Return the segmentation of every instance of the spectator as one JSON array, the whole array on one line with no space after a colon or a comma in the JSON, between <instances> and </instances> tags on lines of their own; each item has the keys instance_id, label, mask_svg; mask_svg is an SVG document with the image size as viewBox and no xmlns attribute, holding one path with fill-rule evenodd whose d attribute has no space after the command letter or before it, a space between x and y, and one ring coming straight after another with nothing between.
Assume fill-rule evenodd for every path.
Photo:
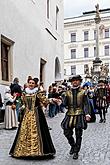
<instances>
[{"instance_id":1,"label":"spectator","mask_svg":"<svg viewBox=\"0 0 110 165\"><path fill-rule=\"evenodd\" d=\"M2 97L0 92L0 108L4 107L3 106Z\"/></svg>"},{"instance_id":2,"label":"spectator","mask_svg":"<svg viewBox=\"0 0 110 165\"><path fill-rule=\"evenodd\" d=\"M16 101L16 108L18 119L19 117L19 109L21 105L21 98L22 92L22 88L19 84L19 80L16 76L16 78L14 78L13 83L11 83L10 87L11 91L11 95L13 95L15 92L17 94Z\"/></svg>"},{"instance_id":3,"label":"spectator","mask_svg":"<svg viewBox=\"0 0 110 165\"><path fill-rule=\"evenodd\" d=\"M6 87L4 99L5 109L5 128L7 129L11 129L19 127L18 126L18 122L17 118L16 107L12 109L13 102L14 104L16 100L16 93L13 93L13 97L11 94L11 91L9 87Z\"/></svg>"}]
</instances>

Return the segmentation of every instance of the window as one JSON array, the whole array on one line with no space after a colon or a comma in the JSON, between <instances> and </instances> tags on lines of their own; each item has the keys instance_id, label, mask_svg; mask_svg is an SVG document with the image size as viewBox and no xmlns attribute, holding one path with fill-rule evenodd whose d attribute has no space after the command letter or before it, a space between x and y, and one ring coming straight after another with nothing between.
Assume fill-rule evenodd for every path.
<instances>
[{"instance_id":1,"label":"window","mask_svg":"<svg viewBox=\"0 0 110 165\"><path fill-rule=\"evenodd\" d=\"M40 61L40 82L43 82L44 80L44 76L46 64L46 61L45 60L41 58Z\"/></svg>"},{"instance_id":2,"label":"window","mask_svg":"<svg viewBox=\"0 0 110 165\"><path fill-rule=\"evenodd\" d=\"M71 49L71 59L75 59L76 57L76 49Z\"/></svg>"},{"instance_id":3,"label":"window","mask_svg":"<svg viewBox=\"0 0 110 165\"><path fill-rule=\"evenodd\" d=\"M96 47L94 47L94 57L96 57Z\"/></svg>"},{"instance_id":4,"label":"window","mask_svg":"<svg viewBox=\"0 0 110 165\"><path fill-rule=\"evenodd\" d=\"M96 40L96 30L94 30L94 40Z\"/></svg>"},{"instance_id":5,"label":"window","mask_svg":"<svg viewBox=\"0 0 110 165\"><path fill-rule=\"evenodd\" d=\"M105 29L105 38L109 38L109 29Z\"/></svg>"},{"instance_id":6,"label":"window","mask_svg":"<svg viewBox=\"0 0 110 165\"><path fill-rule=\"evenodd\" d=\"M64 75L66 75L66 69L64 69Z\"/></svg>"},{"instance_id":7,"label":"window","mask_svg":"<svg viewBox=\"0 0 110 165\"><path fill-rule=\"evenodd\" d=\"M84 48L84 58L88 57L88 48Z\"/></svg>"},{"instance_id":8,"label":"window","mask_svg":"<svg viewBox=\"0 0 110 165\"><path fill-rule=\"evenodd\" d=\"M84 67L84 74L87 74L89 70L88 64L85 64Z\"/></svg>"},{"instance_id":9,"label":"window","mask_svg":"<svg viewBox=\"0 0 110 165\"><path fill-rule=\"evenodd\" d=\"M109 45L107 45L104 47L105 51L105 56L108 56L109 54Z\"/></svg>"},{"instance_id":10,"label":"window","mask_svg":"<svg viewBox=\"0 0 110 165\"><path fill-rule=\"evenodd\" d=\"M47 17L49 20L49 12L50 8L49 10L50 3L50 0L47 0Z\"/></svg>"},{"instance_id":11,"label":"window","mask_svg":"<svg viewBox=\"0 0 110 165\"><path fill-rule=\"evenodd\" d=\"M76 75L76 66L74 65L72 66L71 67L71 75Z\"/></svg>"},{"instance_id":12,"label":"window","mask_svg":"<svg viewBox=\"0 0 110 165\"><path fill-rule=\"evenodd\" d=\"M88 41L88 31L84 31L84 41Z\"/></svg>"},{"instance_id":13,"label":"window","mask_svg":"<svg viewBox=\"0 0 110 165\"><path fill-rule=\"evenodd\" d=\"M9 75L8 72L9 74L8 65L8 59L9 61L8 56L8 52L10 48L9 46L2 42L1 45L1 66L2 76L2 80L7 81L9 80Z\"/></svg>"},{"instance_id":14,"label":"window","mask_svg":"<svg viewBox=\"0 0 110 165\"><path fill-rule=\"evenodd\" d=\"M10 81L12 75L11 60L12 46L12 45L14 42L5 37L1 35L1 74L2 78L0 78L4 81Z\"/></svg>"},{"instance_id":15,"label":"window","mask_svg":"<svg viewBox=\"0 0 110 165\"><path fill-rule=\"evenodd\" d=\"M105 63L106 69L106 71L107 69L109 73L109 63Z\"/></svg>"},{"instance_id":16,"label":"window","mask_svg":"<svg viewBox=\"0 0 110 165\"><path fill-rule=\"evenodd\" d=\"M105 63L105 66L109 68L109 63Z\"/></svg>"},{"instance_id":17,"label":"window","mask_svg":"<svg viewBox=\"0 0 110 165\"><path fill-rule=\"evenodd\" d=\"M59 13L59 9L56 5L56 31L58 28L58 17Z\"/></svg>"},{"instance_id":18,"label":"window","mask_svg":"<svg viewBox=\"0 0 110 165\"><path fill-rule=\"evenodd\" d=\"M76 33L71 33L71 42L76 42Z\"/></svg>"}]
</instances>

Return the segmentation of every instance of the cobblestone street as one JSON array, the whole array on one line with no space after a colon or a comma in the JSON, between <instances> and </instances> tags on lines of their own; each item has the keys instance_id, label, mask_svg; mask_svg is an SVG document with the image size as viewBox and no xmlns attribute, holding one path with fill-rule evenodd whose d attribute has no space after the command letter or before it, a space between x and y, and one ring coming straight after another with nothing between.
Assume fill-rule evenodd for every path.
<instances>
[{"instance_id":1,"label":"cobblestone street","mask_svg":"<svg viewBox=\"0 0 110 165\"><path fill-rule=\"evenodd\" d=\"M52 118L53 119L47 118L47 119L49 126L53 128L50 131L51 135L57 152L55 158L50 160L29 160L17 159L13 158L8 155L9 151L14 139L16 132L16 130L11 130L11 131L0 128L0 165L110 165L110 113L108 109L107 118L107 122L105 123L99 123L99 118L97 114L97 118L96 123L89 123L88 125L88 129L84 131L82 145L81 150L79 154L79 159L77 160L73 160L71 155L70 157L69 152L70 147L66 139L63 134L63 132L60 126L60 124L64 116L64 114L63 113L59 113L56 117Z\"/></svg>"}]
</instances>

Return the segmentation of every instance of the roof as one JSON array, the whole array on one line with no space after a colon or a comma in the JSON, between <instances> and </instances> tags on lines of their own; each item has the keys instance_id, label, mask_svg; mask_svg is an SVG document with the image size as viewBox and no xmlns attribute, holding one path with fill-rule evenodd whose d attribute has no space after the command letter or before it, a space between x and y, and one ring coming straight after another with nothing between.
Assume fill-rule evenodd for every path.
<instances>
[{"instance_id":1,"label":"roof","mask_svg":"<svg viewBox=\"0 0 110 165\"><path fill-rule=\"evenodd\" d=\"M64 21L65 24L72 22L77 22L78 20L78 22L86 20L93 20L95 18L96 12L97 11L89 11L87 12L83 12L83 14L79 16L75 17L65 18ZM99 10L100 12L100 16L101 18L110 17L110 8L107 9Z\"/></svg>"}]
</instances>

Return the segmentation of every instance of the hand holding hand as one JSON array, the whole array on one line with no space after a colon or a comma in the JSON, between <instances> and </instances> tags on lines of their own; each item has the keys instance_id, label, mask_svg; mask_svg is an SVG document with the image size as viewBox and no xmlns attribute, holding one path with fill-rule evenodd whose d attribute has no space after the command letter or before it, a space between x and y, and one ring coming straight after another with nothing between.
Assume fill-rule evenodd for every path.
<instances>
[{"instance_id":1,"label":"hand holding hand","mask_svg":"<svg viewBox=\"0 0 110 165\"><path fill-rule=\"evenodd\" d=\"M103 96L103 99L106 99L106 96Z\"/></svg>"},{"instance_id":2,"label":"hand holding hand","mask_svg":"<svg viewBox=\"0 0 110 165\"><path fill-rule=\"evenodd\" d=\"M14 97L18 96L17 95L14 91L13 96Z\"/></svg>"},{"instance_id":3,"label":"hand holding hand","mask_svg":"<svg viewBox=\"0 0 110 165\"><path fill-rule=\"evenodd\" d=\"M86 117L86 121L90 121L90 116L87 115Z\"/></svg>"}]
</instances>

